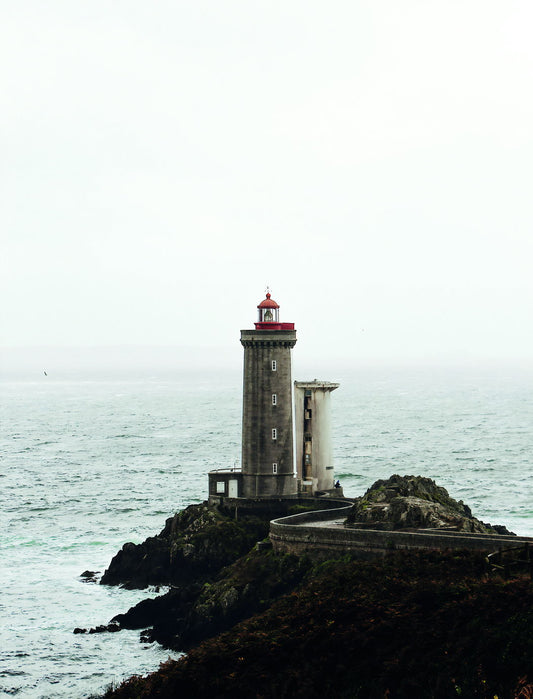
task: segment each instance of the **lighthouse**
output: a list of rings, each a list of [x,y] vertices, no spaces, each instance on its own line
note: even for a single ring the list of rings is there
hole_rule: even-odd
[[[241,466],[216,468],[208,472],[209,501],[223,506],[272,508],[274,501],[303,497],[342,497],[342,489],[334,482],[330,411],[330,395],[340,384],[323,381],[297,381],[292,385],[291,352],[296,343],[295,323],[280,322],[280,306],[268,292],[257,308],[257,318],[253,329],[241,330],[240,340],[244,350]],[[293,432],[293,410],[295,415],[295,442]]]
[[[242,444],[242,495],[247,498],[284,497],[296,495],[298,490],[294,472],[292,410],[291,351],[297,341],[294,323],[281,323],[279,317],[279,306],[269,294],[257,306],[258,314],[255,329],[241,330],[241,343],[244,348]]]

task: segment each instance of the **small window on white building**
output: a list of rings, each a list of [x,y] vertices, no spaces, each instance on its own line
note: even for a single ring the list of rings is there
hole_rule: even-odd
[[[272,405],[277,405],[277,394],[272,394]]]
[[[273,463],[272,466],[273,474],[277,474],[278,470],[278,465],[277,463]]]
[[[275,440],[277,439],[277,430],[278,429],[274,428],[272,430],[272,439]]]
[[[276,360],[272,360],[271,365],[272,371],[276,371],[277,369],[277,362]]]
[[[216,490],[217,494],[224,494],[225,492],[225,482],[223,481],[220,481],[216,482]]]

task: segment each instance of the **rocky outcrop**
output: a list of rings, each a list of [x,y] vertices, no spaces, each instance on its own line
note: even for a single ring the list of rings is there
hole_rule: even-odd
[[[367,561],[345,558],[316,566],[294,590],[275,601],[269,609],[190,649],[180,660],[163,663],[158,671],[146,677],[135,676],[117,688],[109,690],[105,697],[116,699],[174,699],[178,697],[247,699],[251,697],[305,699],[363,697],[367,699],[482,697],[531,698],[533,694],[533,587],[529,578],[486,578],[484,554],[465,551],[403,551]]]
[[[192,505],[167,520],[164,528],[159,535],[147,539],[141,544],[126,543],[113,559],[101,579],[101,584],[120,585],[130,588],[142,588],[152,585],[184,585],[212,579],[221,569],[249,551],[257,541],[263,539],[268,533],[268,521],[253,517],[236,521],[204,502],[198,505]]]
[[[242,517],[237,521],[214,506],[204,503],[190,506],[167,521],[161,533],[138,545],[126,544],[112,560],[101,581],[105,584],[121,584],[130,587],[144,587],[148,585],[170,585],[171,589],[164,595],[143,601],[113,619],[109,625],[91,629],[89,633],[125,628],[142,629],[141,640],[158,642],[169,648],[188,651],[203,640],[233,628],[235,624],[269,608],[272,603],[315,575],[309,558],[276,553],[262,539],[268,534],[269,518]],[[356,502],[348,519],[352,526],[385,529],[437,528],[464,532],[509,533],[503,528],[494,528],[475,519],[466,505],[451,498],[446,490],[427,478],[396,475],[387,480],[378,481]],[[83,633],[86,629],[77,629],[75,633]]]
[[[486,524],[473,517],[470,508],[461,501],[457,501],[450,497],[445,488],[437,485],[432,479],[418,476],[405,476],[393,475],[389,479],[376,481],[371,487],[355,504],[346,522],[347,526],[366,526],[371,528],[395,530],[400,529],[435,528],[474,533],[495,534],[512,534],[505,527]]]
[[[100,572],[101,571],[93,571],[87,570],[82,573],[81,572],[80,578],[82,582],[89,583],[95,583],[99,580],[98,579],[97,577]]]
[[[292,556],[277,556],[269,549],[257,547],[246,556],[222,571],[215,581],[175,588],[157,598],[144,600],[125,613],[114,617],[110,624],[118,624],[121,628],[140,629],[151,627],[143,632],[142,640],[146,642],[157,641],[166,647],[178,650],[187,650],[198,642],[231,628],[238,622],[268,608],[273,601],[299,583],[310,567],[310,561]]]
[[[262,517],[239,514],[239,521],[217,507],[203,503],[190,506],[167,521],[162,532],[138,545],[128,543],[116,554],[101,580],[102,584],[121,585],[131,588],[141,588],[151,585],[170,585],[171,589],[161,596],[143,600],[123,614],[115,616],[109,625],[113,628],[144,629],[140,637],[143,642],[157,641],[166,647],[185,651],[202,640],[230,628],[237,622],[265,609],[279,596],[296,585],[311,565],[309,560],[287,555],[274,555],[270,542],[262,540],[267,536],[271,517],[278,510],[266,507]],[[293,505],[290,509],[298,511],[323,506],[322,502]],[[75,633],[84,633],[86,629],[77,629]],[[288,509],[286,505],[282,508],[285,515]]]

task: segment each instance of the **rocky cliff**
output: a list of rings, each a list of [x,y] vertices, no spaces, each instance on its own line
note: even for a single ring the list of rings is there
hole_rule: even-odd
[[[161,533],[138,545],[126,544],[112,561],[101,582],[139,587],[151,584],[170,584],[169,593],[144,601],[97,630],[142,629],[141,641],[157,641],[176,650],[186,650],[188,655],[177,663],[171,662],[146,679],[132,678],[108,697],[190,696],[277,697],[427,696],[422,692],[431,687],[431,696],[533,696],[533,668],[531,664],[531,584],[523,577],[511,586],[502,580],[487,584],[487,569],[482,555],[472,552],[391,553],[374,561],[359,561],[348,557],[316,564],[306,558],[274,553],[263,539],[268,532],[269,518],[236,520],[205,503],[192,506],[168,520]],[[353,526],[400,528],[434,527],[484,533],[506,533],[505,528],[488,526],[473,517],[469,508],[427,478],[395,476],[375,483],[355,504],[349,519]],[[493,657],[501,659],[499,668],[494,665]],[[525,690],[532,694],[511,694]]]
[[[164,664],[159,671],[145,678],[134,677],[105,696],[116,699],[190,697],[210,699],[215,697],[279,699],[285,697],[308,699],[339,698],[392,699],[472,697],[510,699],[533,697],[533,588],[528,577],[511,580],[487,579],[482,555],[470,552],[423,552],[398,552],[373,561],[337,560],[313,567],[294,589],[278,598],[268,609],[236,625],[229,631],[196,645],[182,659]]]
[[[117,615],[111,622],[110,628],[146,629],[142,634],[142,641],[156,641],[169,648],[176,650],[187,650],[199,642],[231,628],[238,622],[268,608],[273,601],[294,588],[303,578],[311,568],[310,561],[292,556],[276,556],[270,548],[255,548],[231,566],[224,568],[212,582],[196,583],[171,589],[168,593],[155,598],[142,601],[124,614]]]
[[[120,585],[130,588],[143,588],[149,585],[184,585],[209,580],[224,567],[249,551],[257,541],[268,535],[269,520],[251,516],[238,521],[222,514],[218,509],[205,503],[192,505],[167,520],[165,526],[158,536],[148,538],[141,544],[126,543],[113,559],[101,579],[101,584]]]
[[[131,588],[141,588],[150,585],[170,585],[171,589],[163,595],[142,601],[124,613],[114,617],[109,624],[99,626],[89,632],[117,631],[122,628],[145,630],[140,634],[143,641],[156,641],[174,650],[186,650],[196,643],[232,627],[237,622],[267,608],[275,599],[296,585],[309,568],[309,563],[292,556],[275,556],[268,543],[257,544],[268,535],[270,517],[243,516],[237,521],[214,506],[204,503],[190,506],[167,521],[161,533],[137,545],[126,543],[113,559],[101,580],[102,584],[118,584]],[[75,633],[86,633],[86,629],[76,628]]]

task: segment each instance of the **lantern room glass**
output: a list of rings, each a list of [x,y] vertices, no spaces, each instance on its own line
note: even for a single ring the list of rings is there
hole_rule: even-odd
[[[259,308],[259,319],[258,319],[260,323],[267,322],[279,323],[279,308],[270,308]]]

